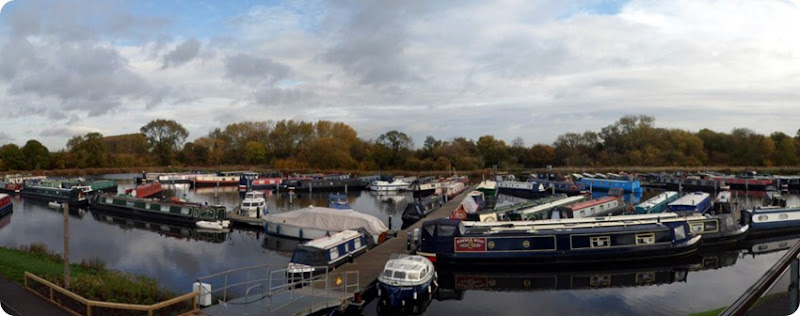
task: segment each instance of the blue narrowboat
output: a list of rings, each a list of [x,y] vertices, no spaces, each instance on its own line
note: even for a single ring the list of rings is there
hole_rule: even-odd
[[[433,282],[436,280],[436,273],[432,262],[428,259],[422,256],[416,255],[407,255],[393,254],[385,265],[382,273],[378,278],[378,296],[381,300],[381,304],[393,306],[405,305],[407,301],[418,301],[423,294],[428,295],[432,293]]]
[[[782,206],[766,206],[764,207],[758,207],[744,211],[743,215],[749,219],[749,224],[751,228],[751,234],[763,234],[778,233],[796,231],[800,230],[800,206],[780,207]]]
[[[0,193],[0,217],[3,217],[13,211],[13,205],[10,197],[8,194]]]
[[[577,183],[570,181],[555,181],[535,178],[530,176],[527,181],[534,183],[541,184],[546,191],[555,191],[555,193],[564,193],[569,196],[573,196],[582,194],[588,189],[585,185],[581,183]]]
[[[549,194],[548,192],[542,184],[538,183],[522,181],[501,181],[497,183],[497,193],[532,199],[544,197]]]
[[[584,218],[582,223],[563,223],[550,225],[517,227],[512,223],[505,225],[494,225],[466,227],[462,221],[446,219],[435,219],[423,223],[422,240],[418,254],[423,255],[438,264],[460,264],[475,265],[496,264],[500,262],[511,264],[555,264],[578,265],[602,262],[631,261],[677,257],[690,254],[697,250],[701,237],[691,234],[688,221],[610,221],[596,223]]]
[[[312,276],[328,272],[360,255],[373,246],[374,242],[369,233],[363,227],[356,230],[347,230],[328,236],[312,240],[297,246],[294,251],[292,258],[286,269],[287,279],[291,281],[297,281],[311,278]]]
[[[58,181],[41,181],[37,182],[27,182],[21,190],[21,196],[28,198],[34,198],[49,201],[65,202],[73,206],[87,206],[89,203],[89,194],[92,188],[88,186],[71,186],[64,182]]]
[[[672,212],[685,214],[686,213],[695,213],[704,214],[711,209],[712,204],[711,200],[711,196],[709,193],[701,192],[691,192],[668,204],[668,209]]]
[[[591,190],[606,191],[614,189],[623,190],[624,192],[628,192],[637,193],[642,192],[642,188],[640,182],[637,180],[615,180],[599,178],[582,177],[577,181]]]

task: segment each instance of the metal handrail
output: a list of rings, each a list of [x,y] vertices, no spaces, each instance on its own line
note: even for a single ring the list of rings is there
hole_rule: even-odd
[[[800,242],[796,242],[794,246],[792,247],[758,280],[749,288],[732,304],[718,315],[722,316],[741,315],[747,311],[772,287],[779,277],[783,275],[791,263],[800,258]]]

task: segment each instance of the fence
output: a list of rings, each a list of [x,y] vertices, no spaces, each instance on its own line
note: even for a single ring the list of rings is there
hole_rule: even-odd
[[[125,304],[90,300],[61,287],[31,273],[25,271],[24,278],[24,284],[26,289],[39,296],[55,304],[73,315],[87,316],[96,315],[103,315],[111,313],[122,315],[145,315],[149,316],[160,315],[187,315],[199,311],[197,303],[199,292],[193,292],[165,301],[150,305]]]
[[[358,271],[338,272],[331,272],[328,266],[308,267],[305,273],[295,273],[284,266],[279,267],[267,265],[260,265],[248,267],[233,269],[198,278],[198,282],[208,283],[213,290],[207,291],[201,287],[201,296],[210,294],[214,303],[224,301],[228,309],[236,305],[242,306],[242,310],[255,313],[264,312],[273,312],[280,309],[290,310],[294,313],[312,313],[322,309],[339,306],[353,298],[356,293],[360,293]]]

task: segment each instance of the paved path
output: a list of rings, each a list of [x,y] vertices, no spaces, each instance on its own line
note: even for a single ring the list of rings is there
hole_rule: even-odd
[[[0,277],[0,303],[2,303],[2,307],[6,314],[27,316],[54,315],[71,315],[62,309],[28,291],[21,286],[3,277]],[[6,316],[1,311],[0,315]]]

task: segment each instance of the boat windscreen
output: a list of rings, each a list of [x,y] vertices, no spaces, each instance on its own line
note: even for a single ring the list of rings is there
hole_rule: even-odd
[[[324,266],[328,264],[327,260],[324,258],[323,253],[320,249],[311,249],[299,246],[295,249],[291,262],[295,263],[304,264],[310,266]]]

